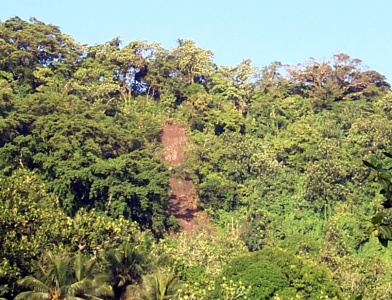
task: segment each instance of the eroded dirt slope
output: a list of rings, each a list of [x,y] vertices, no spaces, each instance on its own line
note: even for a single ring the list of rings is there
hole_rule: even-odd
[[[175,174],[170,179],[171,192],[170,190],[167,200],[168,204],[168,213],[175,216],[178,220],[180,226],[188,233],[193,233],[200,225],[202,219],[204,224],[206,222],[206,218],[202,212],[201,213],[197,207],[197,195],[193,184],[191,180],[182,174]],[[165,163],[173,167],[181,166],[186,160],[186,155],[185,151],[188,145],[186,130],[177,125],[167,121],[162,132],[161,138],[164,148],[164,159]]]

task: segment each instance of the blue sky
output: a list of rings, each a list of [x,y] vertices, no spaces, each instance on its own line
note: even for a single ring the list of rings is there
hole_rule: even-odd
[[[96,0],[65,0],[61,1],[49,0],[0,0],[0,20],[4,21],[13,16],[19,16],[24,19],[35,17],[39,20],[59,26],[62,31],[72,36],[79,42],[91,44],[102,43],[118,36],[122,38],[125,44],[136,39],[159,42],[166,48],[175,47],[177,38],[193,39],[200,47],[214,51],[214,61],[220,65],[234,66],[244,59],[251,59],[256,67],[261,68],[275,61],[293,65],[304,62],[311,57],[321,60],[328,60],[335,53],[342,52],[362,60],[364,65],[381,73],[392,83],[392,0],[331,0],[327,1],[315,0],[244,0],[240,1],[220,0],[201,0],[197,1],[179,0]]]

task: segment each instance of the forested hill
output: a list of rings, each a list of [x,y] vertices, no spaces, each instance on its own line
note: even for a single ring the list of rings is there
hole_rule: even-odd
[[[383,154],[392,150],[392,92],[384,76],[363,66],[360,60],[339,52],[328,61],[311,60],[290,67],[277,62],[258,69],[247,59],[232,67],[215,65],[212,51],[199,48],[194,41],[180,39],[173,49],[165,49],[157,42],[135,41],[123,46],[117,37],[103,44],[82,45],[56,27],[34,19],[27,21],[15,17],[0,23],[0,294],[6,299],[63,299],[71,297],[113,299],[283,299],[347,299],[352,295],[363,295],[364,299],[392,299],[392,253],[368,233],[369,219],[377,212],[386,211],[377,184],[368,180],[370,170],[361,161],[385,160]],[[197,197],[197,206],[210,221],[191,234],[183,234],[176,218],[168,214],[169,178],[192,181]],[[161,129],[168,123],[184,128],[187,134],[186,162],[178,166],[168,166],[162,159]]]

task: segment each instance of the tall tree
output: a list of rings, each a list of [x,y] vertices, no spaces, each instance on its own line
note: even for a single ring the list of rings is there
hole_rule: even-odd
[[[389,84],[385,80],[384,76],[374,71],[368,71],[362,65],[361,59],[352,59],[346,54],[339,53],[333,56],[333,61],[318,62],[313,59],[304,64],[300,64],[296,67],[289,68],[289,73],[292,80],[300,83],[305,94],[314,99],[314,105],[317,110],[321,109],[330,108],[333,101],[348,100],[357,100],[363,97],[373,96],[381,93],[385,91],[389,88]]]
[[[211,51],[202,49],[196,46],[195,42],[191,40],[178,39],[178,46],[172,50],[172,55],[174,56],[177,63],[178,72],[177,76],[183,79],[190,84],[197,82],[203,82],[209,76],[213,66],[212,63],[212,57],[213,53]]]
[[[28,276],[19,281],[19,284],[30,290],[16,295],[16,300],[31,299],[47,299],[51,300],[72,299],[92,299],[90,298],[100,299],[100,297],[112,296],[112,290],[110,286],[107,282],[107,276],[103,274],[98,274],[95,264],[95,260],[87,259],[79,253],[73,258],[62,255],[56,255],[48,251],[44,256],[44,265],[40,266],[37,276]]]
[[[0,23],[0,69],[11,74],[17,82],[19,86],[20,93],[24,93],[34,91],[38,86],[42,84],[42,77],[46,77],[43,72],[48,72],[45,74],[54,77],[55,72],[61,81],[68,80],[75,69],[76,63],[81,57],[83,50],[82,46],[74,41],[72,38],[62,33],[57,26],[46,24],[33,18],[28,22],[23,20],[18,17],[15,17]],[[42,70],[46,67],[47,71]]]
[[[237,109],[245,115],[252,98],[255,87],[255,83],[260,75],[257,69],[253,67],[250,60],[244,60],[236,66],[231,68],[227,67],[221,67],[212,73],[210,81],[208,85],[209,92],[216,95],[226,101],[232,102]]]
[[[119,249],[114,249],[106,252],[105,256],[108,263],[108,269],[111,275],[111,285],[113,289],[115,299],[123,299],[125,295],[128,286],[134,284],[140,284],[144,273],[146,270],[148,263],[147,251],[140,247],[128,242],[124,242]]]
[[[8,177],[0,177],[0,204],[2,208],[0,212],[0,253],[1,260],[0,263],[0,284],[6,284],[10,291],[15,289],[15,283],[19,276],[25,276],[33,271],[33,262],[39,258],[43,250],[48,247],[53,247],[63,240],[67,225],[68,219],[59,206],[58,200],[52,195],[46,193],[41,180],[35,175],[26,171],[19,171]]]

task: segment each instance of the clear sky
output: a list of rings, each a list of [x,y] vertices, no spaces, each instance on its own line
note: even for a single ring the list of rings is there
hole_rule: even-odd
[[[251,59],[256,67],[261,68],[275,61],[293,65],[304,62],[311,57],[321,60],[328,60],[335,53],[342,52],[362,60],[364,65],[381,73],[392,83],[392,0],[331,0],[327,1],[315,0],[201,0],[195,1],[183,0],[63,0],[0,0],[0,20],[5,20],[16,15],[28,21],[30,17],[59,26],[62,31],[70,35],[80,42],[89,44],[102,43],[116,37],[121,37],[125,44],[136,39],[159,42],[166,48],[175,47],[177,38],[192,39],[202,48],[212,50],[214,54],[214,61],[220,65],[234,66],[244,59]]]

